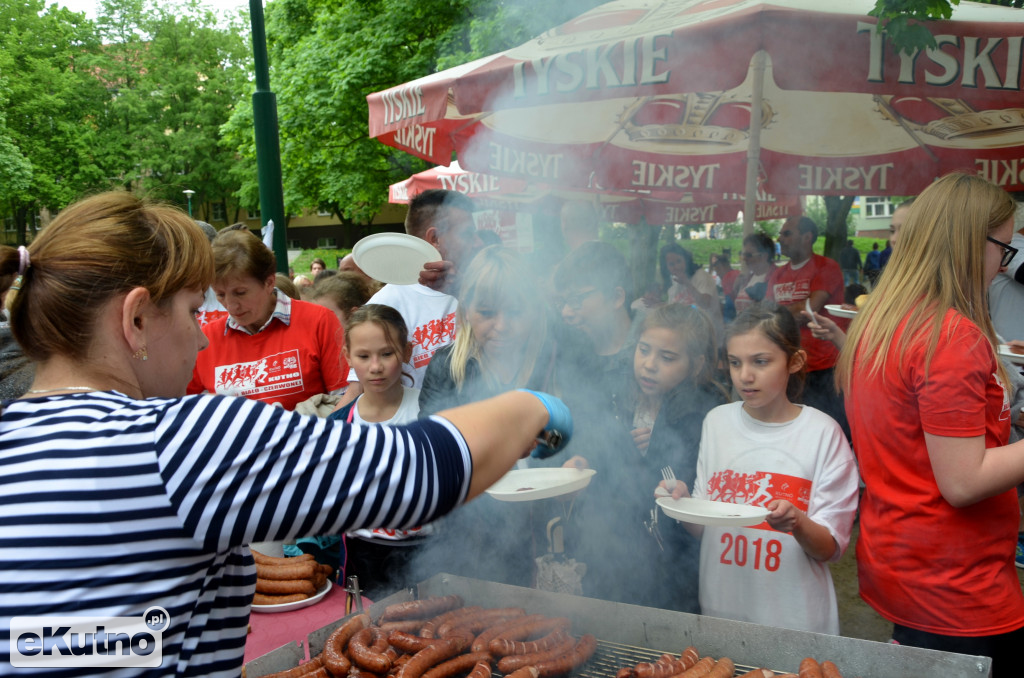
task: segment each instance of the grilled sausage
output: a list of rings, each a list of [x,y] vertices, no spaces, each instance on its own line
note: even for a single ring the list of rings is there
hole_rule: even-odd
[[[254,560],[257,564],[270,565],[293,565],[300,562],[316,561],[312,554],[304,554],[294,557],[279,557],[269,556],[250,548]]]
[[[320,655],[313,658],[309,661],[296,667],[283,671],[271,674],[264,678],[297,678],[310,676],[322,668],[322,661]]]
[[[678,678],[702,678],[708,675],[715,663],[714,659],[710,657],[704,657],[697,662],[696,664],[679,675]]]
[[[807,657],[800,662],[798,674],[800,678],[823,678],[823,675],[821,667],[815,659]]]
[[[386,607],[379,621],[383,622],[416,619],[428,619],[455,608],[462,607],[464,602],[460,595],[451,595],[440,597],[433,597],[425,599],[394,604]]]
[[[450,638],[448,639],[441,639],[413,655],[402,667],[397,674],[398,678],[421,678],[426,671],[438,664],[460,653],[465,647],[465,643],[459,638]]]
[[[524,617],[520,624],[515,624],[496,636],[495,639],[504,639],[514,641],[520,641],[544,635],[558,629],[568,630],[571,624],[568,618],[560,617],[552,618],[543,617],[539,620],[532,620]]]
[[[563,655],[569,654],[576,645],[576,640],[566,632],[559,630],[558,635],[546,650],[527,654],[508,654],[500,659],[497,666],[500,672],[507,674],[526,666],[539,666],[542,662],[552,660]],[[503,639],[497,639],[489,646],[493,648],[496,643],[501,643]]]
[[[359,614],[342,623],[328,638],[321,655],[325,668],[336,678],[341,678],[350,672],[352,665],[348,657],[344,654],[347,646],[355,633],[369,626],[370,620],[367,614]]]
[[[450,610],[428,620],[423,623],[419,633],[424,637],[433,638],[437,636],[437,628],[451,620],[464,619],[483,610],[483,608],[476,606],[461,607]]]
[[[257,578],[267,580],[296,580],[301,579],[312,580],[316,575],[319,569],[318,564],[314,561],[303,562],[285,565],[262,565],[257,563]]]
[[[482,661],[477,663],[467,677],[468,678],[491,678],[492,674],[490,664],[486,661]]]
[[[843,678],[837,667],[836,664],[830,661],[826,661],[821,664],[823,678]]]
[[[421,620],[409,620],[403,621],[384,622],[378,626],[387,633],[394,631],[401,631],[406,633],[417,634],[426,623]]]
[[[387,634],[389,644],[404,653],[413,654],[443,639],[435,638],[427,638],[400,631],[393,631]]]
[[[593,635],[588,634],[581,637],[570,652],[561,655],[553,659],[540,662],[534,666],[538,671],[538,678],[546,678],[561,675],[574,670],[582,665],[592,657],[597,648],[597,641]]]
[[[758,668],[746,673],[741,675],[739,678],[775,678],[775,673],[767,669],[762,668]]]
[[[260,593],[274,595],[304,594],[308,597],[316,594],[317,590],[312,581],[306,579],[284,580],[270,580],[257,578],[256,585],[256,591]]]
[[[664,657],[653,663],[639,663],[634,668],[634,675],[638,678],[668,678],[684,672],[696,664],[698,660],[696,652],[688,653],[684,652],[683,656],[676,658],[670,656]]]
[[[473,614],[449,620],[437,627],[437,636],[446,637],[450,635],[468,635],[472,638],[486,629],[498,623],[525,617],[525,610],[521,608],[497,608],[499,609],[483,610]]]
[[[484,652],[480,653],[469,653],[456,656],[435,666],[424,673],[422,678],[451,678],[471,670],[475,670],[476,666],[481,663],[486,664],[488,669],[487,676],[490,677],[490,664],[491,658],[489,653]]]
[[[733,661],[727,657],[721,657],[718,661],[712,668],[707,675],[707,678],[732,678],[735,672],[735,666]]]
[[[471,645],[471,651],[475,652],[488,651],[490,641],[509,630],[519,625],[532,621],[539,621],[547,618],[543,615],[529,615],[522,617],[517,617],[505,622],[496,624],[490,628],[483,630],[474,640]]]
[[[357,631],[351,638],[348,645],[348,655],[353,664],[372,673],[379,674],[387,673],[391,666],[391,660],[384,652],[387,648],[387,636],[377,627],[370,626]]]
[[[530,666],[518,670],[504,677],[506,678],[538,678],[539,672],[536,667]]]
[[[302,593],[283,595],[269,595],[261,593],[255,593],[253,601],[253,605],[275,605],[301,601],[309,598],[309,595]]]

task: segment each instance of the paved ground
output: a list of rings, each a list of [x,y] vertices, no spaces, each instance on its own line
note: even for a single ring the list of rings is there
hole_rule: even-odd
[[[860,527],[855,525],[850,547],[841,559],[831,566],[838,602],[840,618],[840,633],[844,636],[884,642],[891,638],[893,625],[881,617],[860,598],[857,592],[857,581],[855,555],[855,546]],[[1024,587],[1024,570],[1018,569],[1018,575]]]

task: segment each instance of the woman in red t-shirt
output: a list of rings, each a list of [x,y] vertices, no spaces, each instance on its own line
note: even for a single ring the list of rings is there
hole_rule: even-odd
[[[1024,480],[1024,443],[1007,445],[1010,423],[1006,373],[995,355],[996,336],[989,317],[986,293],[989,283],[1014,255],[1008,244],[1013,230],[1014,201],[1004,190],[974,175],[952,174],[933,182],[911,207],[894,256],[852,326],[835,372],[842,389],[864,485],[857,557],[861,597],[895,625],[893,638],[902,644],[993,657],[993,675],[1008,675],[1024,641],[1024,600],[1014,566],[1018,510],[1015,487]]]

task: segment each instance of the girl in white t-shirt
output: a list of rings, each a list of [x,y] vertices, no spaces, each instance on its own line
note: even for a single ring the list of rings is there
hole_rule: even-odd
[[[819,410],[793,403],[802,388],[805,354],[799,344],[799,330],[793,317],[785,308],[756,305],[743,313],[727,328],[727,359],[733,384],[742,401],[714,408],[704,420],[693,493],[694,498],[760,506],[770,511],[763,523],[748,527],[686,525],[701,537],[699,598],[703,614],[763,624],[833,634],[839,634],[837,602],[827,562],[838,559],[848,545],[858,499],[858,478],[854,457],[838,424]],[[673,496],[689,496],[687,486],[679,482]]]
[[[412,349],[405,320],[395,308],[381,304],[366,304],[352,312],[346,324],[343,351],[350,366],[355,372],[364,391],[355,400],[332,413],[329,418],[342,419],[351,423],[398,425],[416,420],[419,413],[419,389],[403,386],[403,376],[412,382],[412,376],[403,372],[403,364],[411,359]],[[408,529],[394,529],[384,528],[360,530],[346,535],[346,576],[357,575],[363,593],[371,599],[379,599],[420,578],[410,573],[413,561],[424,541],[432,532],[432,525]]]

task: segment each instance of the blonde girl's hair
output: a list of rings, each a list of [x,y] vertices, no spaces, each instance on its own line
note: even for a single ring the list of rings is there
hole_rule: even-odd
[[[650,329],[662,328],[675,332],[682,336],[685,349],[690,365],[690,371],[686,379],[695,385],[714,388],[720,391],[728,401],[729,393],[716,378],[719,362],[719,336],[712,321],[704,311],[683,303],[668,303],[649,311],[645,316],[640,327],[640,334]]]
[[[990,317],[984,273],[987,238],[990,232],[1014,217],[1015,203],[1007,192],[981,177],[964,173],[953,173],[936,180],[918,196],[910,208],[900,234],[899,243],[867,301],[853,322],[836,367],[836,385],[843,390],[849,389],[855,369],[874,375],[885,369],[895,335],[901,324],[906,323],[897,345],[900,369],[907,349],[927,333],[926,374],[940,338],[943,321],[948,310],[954,310],[978,326],[995,349],[997,339]],[[1001,362],[997,361],[999,377],[1005,385],[1009,383]],[[948,332],[956,332],[956,322]]]
[[[100,309],[115,296],[145,287],[154,303],[164,308],[182,290],[203,291],[213,283],[214,265],[209,239],[197,223],[179,209],[146,201],[126,192],[107,192],[88,197],[67,207],[43,229],[28,248],[30,262],[8,294],[12,333],[28,358],[39,363],[58,355],[77,361],[85,361],[92,346]],[[0,246],[0,276],[18,273],[21,261],[18,250]]]
[[[345,348],[351,352],[350,338],[351,332],[361,324],[370,323],[377,325],[383,332],[387,344],[399,356],[404,358],[409,342],[407,325],[400,312],[390,306],[381,304],[366,304],[352,312],[349,316],[344,335]],[[414,383],[413,376],[403,370],[402,375]]]
[[[758,331],[783,351],[789,364],[801,350],[800,331],[795,319],[789,310],[772,302],[762,302],[745,309],[726,327],[726,344],[734,337]],[[790,374],[787,384],[786,395],[790,402],[799,402],[802,394],[806,377],[806,359],[800,370]]]
[[[523,359],[513,380],[513,387],[526,386],[536,366],[548,332],[547,317],[543,310],[545,297],[527,273],[528,268],[515,252],[499,245],[494,245],[483,249],[473,258],[462,279],[457,312],[458,330],[451,354],[450,373],[457,388],[461,391],[466,381],[467,365],[471,359],[476,359],[480,366],[483,377],[495,388],[501,385],[492,366],[487,364],[469,322],[469,312],[481,306],[507,313],[520,313],[529,319],[530,329],[523,350]]]

